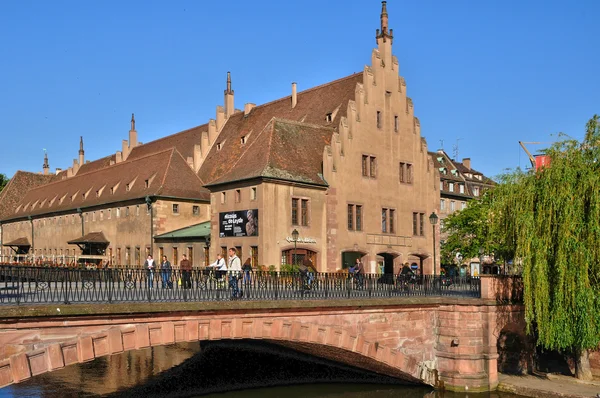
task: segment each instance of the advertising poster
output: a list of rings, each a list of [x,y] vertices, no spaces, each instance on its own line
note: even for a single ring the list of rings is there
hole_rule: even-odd
[[[249,209],[251,210],[246,210],[226,212],[221,212],[219,215],[219,237],[235,237],[254,236],[258,236],[258,209]]]

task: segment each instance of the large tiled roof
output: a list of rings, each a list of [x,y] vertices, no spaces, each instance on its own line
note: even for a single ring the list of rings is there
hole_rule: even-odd
[[[116,157],[114,154],[89,162],[83,164],[78,171],[78,174],[83,174],[95,171],[111,165],[111,160],[114,164]]]
[[[209,193],[202,185],[200,180],[180,154],[172,148],[160,152],[124,162],[83,174],[79,173],[73,177],[50,183],[28,191],[22,198],[11,213],[4,215],[3,219],[19,218],[30,215],[36,215],[76,209],[141,198],[148,196],[164,196],[204,200],[209,200]]]
[[[341,117],[346,115],[348,101],[354,98],[357,83],[362,83],[362,72],[301,92],[297,93],[297,104],[293,109],[290,96],[253,108],[247,116],[242,112],[233,114],[227,121],[202,165],[198,174],[205,184],[211,184],[217,181],[224,181],[226,174],[228,180],[256,174],[261,167],[265,165],[265,153],[260,153],[260,148],[266,153],[268,148],[264,145],[264,134],[274,137],[286,128],[297,129],[285,126],[281,120],[280,130],[269,133],[268,128],[273,118],[278,118],[306,123],[304,129],[310,130],[307,124],[337,128]],[[291,175],[306,177],[304,169],[312,171],[313,163],[322,161],[322,139],[316,149],[307,152],[297,159],[297,163],[281,168]],[[290,157],[292,150],[284,146],[272,148],[268,151],[272,157],[285,156]],[[244,154],[251,150],[261,158],[255,161]],[[235,168],[252,168],[252,170],[232,170]],[[260,140],[262,144],[255,145],[254,140]],[[327,120],[330,113],[332,120]],[[241,142],[243,136],[246,142]]]
[[[326,185],[322,175],[322,159],[325,146],[330,144],[333,132],[333,128],[273,118],[262,131],[257,132],[255,138],[247,146],[239,158],[232,160],[233,164],[229,171],[211,183],[211,185],[260,177],[322,185]]]
[[[433,152],[429,152],[429,154],[432,158],[433,162],[435,168],[439,170],[443,168],[447,171],[444,175],[440,170],[440,178],[444,180],[463,181],[463,180],[451,159],[444,154],[446,153]],[[452,173],[452,170],[456,170],[455,174]],[[439,160],[442,159],[442,161]]]
[[[0,193],[0,220],[3,220],[13,214],[20,200],[26,192],[34,188],[48,183],[58,178],[56,175],[45,175],[22,171],[17,171],[5,187]]]
[[[131,152],[127,160],[136,159],[154,153],[171,148],[176,148],[179,153],[186,159],[193,156],[194,144],[201,144],[201,133],[208,130],[208,124],[199,126],[174,134],[134,147]]]

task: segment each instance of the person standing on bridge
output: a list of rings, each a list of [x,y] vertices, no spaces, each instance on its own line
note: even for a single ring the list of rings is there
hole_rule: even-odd
[[[182,284],[184,289],[189,289],[192,287],[191,278],[192,266],[190,262],[187,258],[187,257],[186,253],[182,255],[182,259],[180,262],[180,267],[182,274]]]
[[[364,268],[363,263],[359,260],[361,259],[357,258],[356,261],[354,269],[354,273],[356,277],[357,285],[358,289],[363,287],[364,275]]]
[[[241,261],[237,255],[237,250],[233,247],[229,249],[229,263],[228,267],[229,277],[229,284],[232,291],[232,299],[237,298],[239,294],[238,282],[239,276],[242,270],[241,265]]]
[[[172,287],[171,277],[172,269],[171,263],[168,260],[166,255],[163,255],[161,266],[162,287],[163,289],[167,288],[167,287],[171,289]]]
[[[148,286],[151,290],[153,288],[153,284],[154,274],[155,263],[152,255],[149,254],[144,264],[145,269],[146,267],[147,273]]]

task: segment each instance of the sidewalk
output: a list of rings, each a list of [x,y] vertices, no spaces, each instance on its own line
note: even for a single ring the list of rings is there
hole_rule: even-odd
[[[533,375],[517,376],[501,374],[500,373],[498,391],[507,392],[530,397],[549,398],[595,398],[600,397],[600,382],[596,381],[592,382],[581,382],[571,377],[561,376],[551,376],[551,378],[546,378]]]

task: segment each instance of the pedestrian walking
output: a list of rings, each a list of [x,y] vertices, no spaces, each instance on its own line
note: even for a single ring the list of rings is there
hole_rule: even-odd
[[[154,260],[152,255],[148,255],[147,259],[145,261],[144,266],[147,271],[148,288],[152,289],[153,287],[154,272],[155,264]]]
[[[180,267],[182,275],[182,285],[184,289],[190,289],[192,286],[191,278],[192,266],[190,262],[187,258],[187,257],[186,253],[182,255],[182,259],[180,262]]]
[[[162,287],[163,289],[167,288],[172,289],[172,283],[171,279],[172,269],[171,263],[168,260],[166,255],[163,255],[161,266]]]

